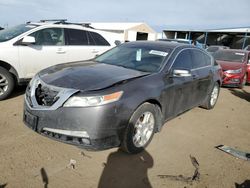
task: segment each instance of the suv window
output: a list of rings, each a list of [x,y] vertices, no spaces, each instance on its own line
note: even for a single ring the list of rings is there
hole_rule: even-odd
[[[70,45],[88,45],[89,41],[88,43],[87,32],[85,30],[69,29],[65,29],[66,34],[67,38],[67,44]]]
[[[89,37],[91,42],[92,39],[94,41],[94,45],[106,46],[110,46],[110,45],[100,34],[93,32],[89,32]]]
[[[211,58],[202,52],[203,51],[198,50],[194,49],[196,50],[192,50],[193,64],[192,62],[193,66],[194,69],[204,67],[210,65],[211,65]]]
[[[190,50],[186,49],[187,50],[184,50],[179,54],[174,62],[173,66],[171,67],[174,69],[185,69],[189,70],[192,69],[192,60]]]
[[[35,37],[36,43],[34,44],[39,45],[64,45],[65,43],[64,38],[64,34],[63,29],[59,28],[47,28],[35,32],[29,35]]]

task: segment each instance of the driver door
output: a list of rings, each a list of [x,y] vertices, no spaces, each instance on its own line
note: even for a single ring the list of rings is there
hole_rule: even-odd
[[[66,56],[67,54],[65,50],[64,33],[63,28],[47,28],[34,32],[28,36],[32,36],[36,39],[34,44],[24,45],[19,45],[18,50],[19,48],[19,61],[22,68],[22,71],[25,78],[29,78],[33,77],[36,73],[45,68],[58,64],[67,62]]]

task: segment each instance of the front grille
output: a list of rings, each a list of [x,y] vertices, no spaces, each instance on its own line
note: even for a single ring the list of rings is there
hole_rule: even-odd
[[[35,90],[35,97],[38,104],[42,106],[51,106],[60,98],[57,96],[58,92],[58,91],[53,90],[46,86],[47,85],[42,85],[40,82]]]

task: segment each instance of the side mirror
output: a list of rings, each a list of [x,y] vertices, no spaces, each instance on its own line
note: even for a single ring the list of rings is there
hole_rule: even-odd
[[[22,44],[33,44],[37,41],[35,41],[35,37],[31,36],[26,36],[22,39],[21,43],[22,41]]]
[[[173,77],[187,77],[192,76],[190,71],[188,70],[180,70],[177,69],[173,70]]]
[[[114,42],[116,46],[119,46],[121,43],[122,42],[118,40],[114,40],[116,41]]]

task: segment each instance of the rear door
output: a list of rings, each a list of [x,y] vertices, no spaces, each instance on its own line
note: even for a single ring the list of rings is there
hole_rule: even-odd
[[[194,82],[194,87],[193,98],[194,104],[192,105],[196,106],[199,105],[205,100],[209,93],[212,85],[213,79],[213,75],[212,60],[210,56],[198,49],[193,49],[191,50],[192,56],[192,70]]]
[[[91,59],[104,52],[110,48],[110,46],[108,42],[100,35],[99,34],[94,32],[90,32],[86,30],[72,29],[65,29],[66,42],[66,46],[67,56],[69,62],[75,61],[79,61]]]

